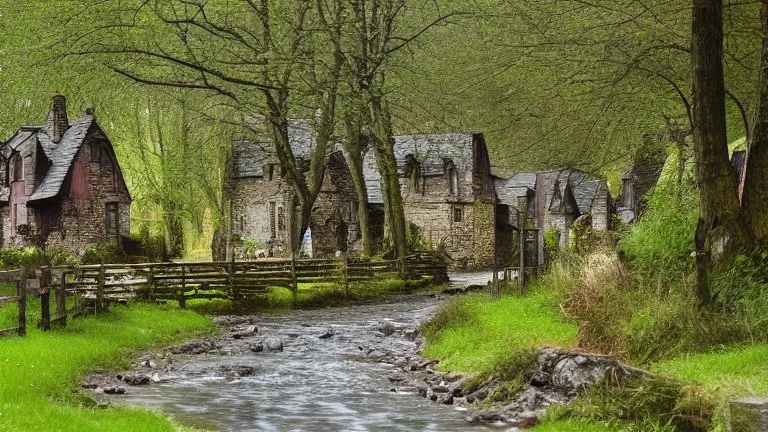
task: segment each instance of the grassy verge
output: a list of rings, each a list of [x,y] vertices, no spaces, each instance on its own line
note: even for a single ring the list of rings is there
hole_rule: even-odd
[[[132,351],[166,344],[213,330],[213,325],[210,319],[188,311],[182,311],[175,308],[135,304],[128,308],[116,307],[106,314],[95,317],[80,318],[70,322],[68,328],[44,334],[31,327],[27,338],[0,338],[0,431],[49,431],[71,432],[112,430],[119,431],[174,431],[180,428],[159,414],[141,410],[121,408],[97,409],[89,398],[83,397],[76,389],[83,374],[95,368],[113,368],[124,366]]]
[[[270,287],[265,295],[242,302],[234,302],[227,300],[191,300],[187,302],[187,307],[198,312],[209,314],[224,314],[262,310],[284,310],[296,308],[303,309],[344,305],[349,303],[363,301],[387,295],[407,292],[429,286],[430,280],[412,281],[405,281],[397,279],[384,279],[350,284],[348,294],[343,285],[336,283],[323,283],[299,284],[299,288],[295,302],[291,290],[281,287]]]
[[[455,298],[448,303],[423,327],[427,343],[424,352],[426,356],[440,359],[440,368],[447,370],[473,374],[491,372],[499,364],[522,353],[530,352],[543,345],[570,347],[575,343],[577,331],[576,325],[563,319],[555,307],[556,295],[546,292],[536,292],[524,297],[508,295],[497,301],[480,294]]]

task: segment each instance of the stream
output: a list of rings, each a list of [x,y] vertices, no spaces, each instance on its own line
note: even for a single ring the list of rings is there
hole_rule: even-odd
[[[128,387],[125,395],[107,396],[111,403],[144,407],[165,413],[186,425],[222,431],[449,431],[490,430],[485,426],[468,424],[465,419],[466,413],[449,406],[430,401],[412,392],[396,389],[387,377],[396,370],[394,366],[376,361],[379,352],[395,353],[409,359],[415,358],[420,342],[407,337],[442,301],[442,296],[415,294],[384,298],[381,303],[303,311],[291,311],[281,315],[256,315],[247,323],[258,327],[258,334],[237,339],[225,334],[218,338],[219,348],[215,354],[174,355],[170,366],[156,372],[157,384]],[[249,348],[256,339],[261,340],[279,338],[284,346],[283,352],[253,352]],[[452,275],[452,283],[459,285],[484,284],[490,276],[486,274]],[[382,326],[397,329],[391,336],[381,331]],[[231,374],[239,368],[248,370],[246,374]]]

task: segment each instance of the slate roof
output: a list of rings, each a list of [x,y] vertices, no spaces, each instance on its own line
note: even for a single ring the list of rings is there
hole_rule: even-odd
[[[548,211],[564,211],[562,198],[570,199],[567,192],[566,187],[568,188],[575,202],[579,214],[585,214],[590,212],[599,186],[604,182],[604,180],[593,177],[586,173],[572,168],[566,168],[564,169],[538,173],[539,177],[539,184],[537,184],[537,193],[542,193],[550,199],[544,203],[544,208]]]
[[[448,160],[452,161],[458,172],[470,172],[474,169],[473,150],[473,144],[477,133],[467,132],[465,133],[451,133],[399,136],[394,137],[394,150],[399,175],[405,175],[407,156],[412,155],[420,164],[420,176],[444,176]],[[381,204],[383,201],[380,181],[381,177],[376,165],[374,149],[370,149],[364,156],[363,171],[367,189],[369,204]]]
[[[232,174],[233,178],[264,177],[264,169],[267,164],[278,164],[272,141],[254,141],[243,139],[233,141]],[[308,159],[316,142],[316,135],[310,121],[301,119],[289,120],[289,140],[295,159]]]
[[[517,197],[525,196],[530,192],[535,191],[536,185],[536,172],[522,172],[514,175],[508,179],[495,179],[494,184],[499,204],[506,205],[512,207],[517,207]]]
[[[46,156],[51,162],[51,167],[42,182],[30,196],[28,201],[35,201],[55,197],[59,192],[77,153],[84,141],[87,134],[94,122],[94,116],[86,115],[71,123],[69,127],[58,144],[52,142],[51,134],[45,125],[36,125],[22,126],[3,146],[3,156],[8,159],[14,150],[26,155],[31,150],[33,145],[39,143]],[[8,199],[6,191],[1,191],[0,196],[0,201]]]
[[[44,180],[32,194],[27,201],[36,201],[54,197],[58,194],[77,154],[86,137],[89,130],[94,122],[94,116],[86,115],[70,123],[69,127],[58,144],[53,143],[48,132],[44,129],[37,133],[37,137],[44,151],[52,164]]]

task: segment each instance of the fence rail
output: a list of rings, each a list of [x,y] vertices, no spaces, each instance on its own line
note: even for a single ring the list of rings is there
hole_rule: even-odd
[[[14,282],[17,288],[15,296],[0,297],[0,306],[18,302],[18,326],[0,331],[0,336],[15,334],[24,336],[26,332],[26,302],[28,294],[40,298],[41,312],[40,328],[46,331],[55,326],[65,326],[68,318],[90,311],[95,313],[106,308],[109,304],[137,298],[148,300],[175,300],[184,308],[189,299],[226,299],[238,301],[266,293],[269,287],[285,287],[297,293],[299,283],[339,283],[344,285],[347,293],[350,283],[370,280],[377,277],[402,275],[403,270],[398,260],[372,260],[342,259],[268,260],[217,262],[189,262],[48,266],[31,271],[17,270],[0,272],[0,282]],[[427,254],[419,253],[407,257],[408,278],[421,278],[430,277],[439,282],[448,280],[446,263]],[[67,296],[76,298],[75,307],[67,309]],[[51,293],[55,296],[55,314],[51,317]]]

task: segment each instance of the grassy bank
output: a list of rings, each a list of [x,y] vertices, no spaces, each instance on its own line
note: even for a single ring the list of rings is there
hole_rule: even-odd
[[[532,351],[542,345],[573,346],[577,333],[576,325],[563,319],[556,308],[556,296],[549,292],[537,292],[525,297],[506,296],[499,300],[491,300],[485,295],[479,294],[456,298],[447,303],[424,328],[427,344],[424,352],[426,356],[440,359],[440,367],[447,370],[473,374],[490,372],[499,364],[507,360]]]
[[[95,368],[114,368],[125,366],[132,352],[174,342],[213,330],[212,320],[192,312],[179,310],[173,307],[135,304],[128,308],[114,307],[109,313],[94,317],[81,318],[71,321],[66,329],[43,333],[31,328],[27,338],[0,338],[0,431],[51,431],[72,432],[112,430],[117,431],[172,431],[180,429],[161,415],[141,410],[118,408],[100,409],[93,406],[93,401],[77,392],[79,380],[86,372]]]
[[[340,306],[356,302],[360,302],[387,295],[407,293],[419,289],[430,289],[439,290],[440,286],[432,285],[430,280],[426,279],[418,281],[405,281],[397,279],[383,279],[349,284],[349,291],[340,283],[303,283],[298,285],[298,291],[295,300],[292,291],[283,287],[269,287],[265,295],[241,302],[233,302],[229,300],[193,300],[187,301],[187,307],[198,312],[209,314],[224,314],[245,312],[257,310],[273,310],[306,309],[335,306]]]

